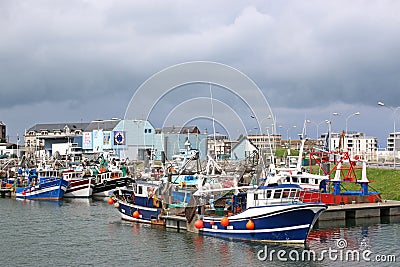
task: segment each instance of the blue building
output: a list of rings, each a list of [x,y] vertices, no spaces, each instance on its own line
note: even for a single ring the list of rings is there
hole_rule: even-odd
[[[119,134],[125,137],[122,143],[118,144],[118,142],[115,143],[116,147],[114,147],[120,151],[119,155],[122,157],[131,159],[142,160],[146,159],[146,157],[150,157],[154,150],[156,139],[156,132],[154,127],[149,121],[145,120],[121,120],[119,124],[114,128],[115,136],[114,140]]]
[[[236,160],[244,160],[249,157],[256,151],[258,151],[258,149],[245,135],[238,140],[237,144],[232,147],[231,155],[231,159]]]

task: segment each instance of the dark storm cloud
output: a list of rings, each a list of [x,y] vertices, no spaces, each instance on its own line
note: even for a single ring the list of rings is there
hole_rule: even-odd
[[[312,107],[318,108],[340,103],[375,107],[377,101],[382,100],[389,105],[398,106],[400,97],[400,34],[400,1],[201,1],[53,1],[47,0],[38,1],[6,0],[0,2],[0,28],[1,32],[0,53],[0,93],[1,119],[11,121],[15,115],[7,114],[7,109],[15,110],[16,106],[42,103],[46,101],[65,108],[69,106],[80,107],[87,118],[94,119],[101,115],[109,117],[124,113],[126,105],[137,87],[154,73],[174,64],[195,60],[209,60],[229,65],[242,71],[255,81],[264,92],[272,107],[284,110],[294,108],[308,110]],[[109,115],[96,109],[96,102],[104,102],[104,97],[110,102]],[[49,114],[40,114],[40,119],[57,121],[59,117],[53,117]]]

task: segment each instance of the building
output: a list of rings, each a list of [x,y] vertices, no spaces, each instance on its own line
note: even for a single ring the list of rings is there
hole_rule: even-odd
[[[360,155],[365,157],[369,160],[375,159],[378,148],[378,142],[376,137],[365,136],[365,134],[361,132],[348,132],[347,135],[343,132],[341,133],[332,133],[329,137],[329,141],[327,145],[325,143],[325,148],[327,148],[331,151],[345,151],[349,152],[350,156]],[[323,141],[327,139],[327,134],[322,134],[320,139],[318,143],[323,143]]]
[[[6,126],[1,120],[0,123],[0,143],[5,143],[7,141],[6,138]]]
[[[157,129],[154,139],[154,148],[153,152],[155,160],[161,160],[161,151],[164,151],[167,160],[171,160],[173,156],[181,153],[188,146],[185,144],[190,144],[190,148],[193,149],[198,150],[200,159],[205,160],[208,154],[207,143],[207,134],[202,134],[199,129],[195,126],[173,126],[171,127],[164,127],[161,129]]]
[[[168,159],[172,159],[172,156],[180,153],[180,149],[185,148],[185,143],[189,141],[193,149],[199,150],[201,158],[205,160],[207,153],[207,139],[206,135],[202,134],[196,126],[173,127],[165,127],[160,130],[156,130],[150,122],[145,120],[122,120],[117,118],[109,120],[95,120],[89,123],[66,123],[44,124],[37,124],[26,131],[24,139],[27,154],[43,157],[49,157],[54,155],[58,157],[79,160],[82,156],[93,157],[100,154],[110,154],[135,160],[145,160],[150,159],[161,160],[161,152],[164,151]]]
[[[387,150],[393,152],[395,149],[395,151],[399,151],[400,149],[400,132],[391,132],[393,133],[389,133],[389,135],[387,139]]]
[[[389,134],[387,138],[387,145],[386,149],[380,149],[378,153],[378,160],[386,161],[386,160],[394,162],[393,161],[393,159],[396,158],[396,160],[399,156],[400,144],[400,132],[393,132]]]
[[[0,159],[6,158],[10,158],[14,157],[16,158],[20,156],[21,156],[21,150],[18,146],[17,144],[4,142],[0,143]]]
[[[266,150],[278,148],[282,146],[282,141],[281,136],[280,134],[270,135],[264,135],[260,134],[262,135],[248,135],[247,137],[249,141],[251,141],[254,145],[260,149]]]
[[[156,132],[154,127],[149,121],[145,120],[138,120],[123,120],[118,123],[114,129],[114,142],[113,147],[116,151],[119,156],[135,160],[144,160],[152,155],[154,149],[155,137]]]
[[[125,144],[125,134],[121,132],[115,130],[116,126],[121,123],[121,119],[113,119],[109,120],[95,120],[90,122],[84,130],[82,134],[82,147],[83,153],[87,156],[100,154],[104,152],[107,153],[114,153],[116,144],[120,144],[121,145]]]
[[[231,158],[231,154],[232,148],[238,141],[234,140],[234,141],[228,139],[228,137],[219,133],[215,133],[217,134],[211,134],[207,136],[207,142],[208,152],[210,155],[214,155],[219,159],[227,159]]]
[[[197,126],[170,126],[166,127],[164,127],[160,130],[159,128],[157,131],[157,133],[170,134],[200,134],[200,131]]]
[[[259,151],[258,149],[246,136],[242,136],[232,148],[231,154],[232,154],[231,158],[234,160],[245,160],[252,157],[254,155]]]
[[[33,154],[37,156],[52,156],[53,154],[52,148],[53,144],[70,143],[82,144],[82,134],[83,132],[89,124],[87,123],[52,123],[50,124],[37,124],[27,130],[24,135],[24,141],[25,149],[27,154]]]

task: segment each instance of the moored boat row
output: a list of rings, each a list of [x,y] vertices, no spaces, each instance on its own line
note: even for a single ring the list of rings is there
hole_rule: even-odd
[[[228,188],[216,190],[198,190],[192,193],[191,199],[186,205],[178,206],[173,197],[167,199],[161,194],[166,185],[157,185],[149,183],[139,183],[135,190],[115,190],[109,203],[114,205],[123,220],[135,222],[154,224],[166,226],[166,218],[173,216],[177,217],[187,225],[185,229],[191,229],[201,234],[224,238],[246,240],[270,242],[297,243],[304,243],[310,230],[322,212],[328,207],[321,203],[309,204],[300,201],[300,188],[294,185],[290,185]],[[224,198],[214,199],[214,195],[219,191],[225,191]],[[238,191],[236,195],[231,191]],[[156,188],[153,192],[151,188]],[[147,192],[152,192],[150,196]]]
[[[104,197],[108,196],[111,190],[122,187],[125,188],[130,185],[133,179],[125,173],[118,169],[107,169],[103,168],[100,172],[95,173],[82,170],[70,169],[64,169],[62,170],[50,168],[46,168],[40,170],[32,169],[24,171],[20,170],[18,178],[8,179],[5,184],[6,188],[10,191],[10,195],[20,199],[41,200],[60,200],[64,198],[75,198]]]

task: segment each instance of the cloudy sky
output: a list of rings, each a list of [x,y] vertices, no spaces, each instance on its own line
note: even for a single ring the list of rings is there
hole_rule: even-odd
[[[157,72],[176,64],[193,61],[209,61],[222,63],[241,71],[254,81],[263,92],[273,112],[282,135],[296,135],[305,119],[311,120],[306,131],[314,139],[319,123],[319,133],[327,130],[323,120],[330,119],[335,131],[344,130],[347,119],[349,130],[356,130],[378,138],[381,146],[385,148],[387,132],[393,131],[393,112],[388,108],[378,107],[377,102],[382,101],[389,107],[400,107],[400,1],[300,1],[207,1],[174,1],[36,0],[1,0],[0,5],[0,120],[5,123],[11,141],[37,123],[86,122],[98,119],[123,118],[129,102],[140,85]],[[166,98],[165,105],[178,105],[173,98]],[[359,116],[348,117],[355,112],[361,112]],[[187,94],[194,88],[188,87]],[[335,111],[340,116],[332,116]]]

